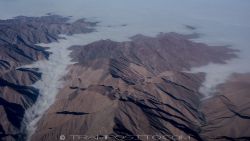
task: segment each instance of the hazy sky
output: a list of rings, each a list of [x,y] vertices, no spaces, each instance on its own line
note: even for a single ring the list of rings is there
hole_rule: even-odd
[[[163,18],[168,19],[174,18],[174,16],[177,16],[179,20],[188,18],[191,19],[210,20],[214,20],[215,22],[219,22],[223,19],[223,22],[229,22],[236,25],[243,24],[241,21],[244,21],[244,25],[250,25],[249,17],[249,13],[250,4],[249,0],[190,0],[186,1],[180,0],[69,0],[24,0],[0,0],[0,18],[8,18],[19,15],[26,15],[31,16],[42,15],[49,12],[53,12],[59,14],[80,17],[95,17],[121,21],[135,17],[138,17],[132,20],[137,20],[139,15],[144,17],[149,17],[153,19]]]

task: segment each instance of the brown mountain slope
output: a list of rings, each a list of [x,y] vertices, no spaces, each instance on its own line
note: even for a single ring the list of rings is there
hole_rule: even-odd
[[[250,74],[235,74],[228,82],[218,87],[218,92],[217,96],[208,100],[203,103],[202,109],[204,113],[207,118],[207,125],[203,127],[203,135],[211,140],[240,140],[245,141],[250,140]]]
[[[204,116],[200,110],[200,95],[198,90],[204,78],[202,74],[192,74],[181,72],[182,70],[187,69],[193,66],[198,66],[206,64],[210,62],[217,62],[222,63],[227,59],[234,57],[233,51],[225,47],[210,47],[204,44],[191,42],[186,36],[173,33],[161,34],[154,38],[139,35],[132,38],[132,41],[119,43],[108,40],[98,41],[85,46],[73,47],[72,58],[80,63],[71,66],[69,74],[65,78],[66,84],[64,88],[60,90],[56,101],[39,122],[37,132],[33,135],[32,140],[42,140],[50,141],[59,139],[60,135],[65,135],[67,140],[81,139],[85,140],[89,138],[98,136],[103,138],[108,137],[108,140],[140,140],[154,140],[154,135],[158,135],[158,140],[175,140],[179,138],[194,140],[203,140],[200,135],[202,128],[206,121]],[[148,135],[148,139],[144,136],[139,137],[136,135]],[[71,135],[81,135],[80,137]]]

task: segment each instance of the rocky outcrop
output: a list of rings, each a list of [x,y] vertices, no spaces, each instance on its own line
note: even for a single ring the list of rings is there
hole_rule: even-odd
[[[132,40],[127,42],[116,42],[109,40],[98,41],[85,46],[80,46],[72,47],[73,52],[72,55],[73,59],[78,62],[70,67],[70,72],[63,78],[66,82],[65,87],[60,90],[56,101],[50,108],[38,124],[37,132],[32,136],[32,140],[58,140],[61,136],[67,140],[88,140],[91,138],[100,138],[108,140],[197,140],[205,140],[201,134],[206,123],[206,118],[200,109],[200,95],[198,90],[204,79],[204,74],[192,74],[181,71],[191,67],[203,65],[212,62],[222,63],[227,59],[234,57],[233,51],[225,47],[210,47],[204,44],[192,42],[188,40],[188,36],[171,33],[166,34],[161,34],[155,38],[138,35],[132,38]]]
[[[87,22],[83,19],[70,23],[68,18],[55,15],[47,15],[49,16],[35,17],[26,17],[22,16],[7,20],[0,20],[0,111],[1,115],[0,122],[0,140],[14,140],[17,136],[25,109],[29,108],[36,100],[39,93],[39,91],[31,86],[33,84],[38,80],[39,80],[42,74],[36,68],[30,69],[20,68],[21,66],[30,64],[38,60],[47,59],[50,53],[44,47],[40,47],[37,43],[47,43],[56,41],[60,38],[58,34],[65,34],[70,35],[76,33],[84,33],[93,31],[92,27],[97,23]]]

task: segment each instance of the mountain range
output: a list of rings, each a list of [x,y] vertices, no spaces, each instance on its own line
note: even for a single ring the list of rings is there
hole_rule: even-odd
[[[199,34],[191,34],[185,35],[171,32],[169,33],[160,33],[154,37],[138,34],[131,37],[129,41],[120,42],[109,40],[99,40],[86,45],[70,46],[71,52],[70,56],[75,63],[68,67],[69,71],[67,75],[62,78],[65,83],[60,89],[55,102],[46,112],[38,122],[36,132],[31,136],[32,141],[78,140],[94,140],[98,138],[104,140],[139,140],[143,141],[150,140],[192,140],[196,141],[229,140],[250,140],[250,109],[249,98],[250,74],[235,74],[225,83],[218,86],[215,96],[209,99],[202,100],[203,96],[199,89],[204,81],[205,73],[192,73],[187,71],[192,68],[214,63],[224,64],[228,60],[236,57],[236,51],[226,46],[212,46],[193,41],[192,38],[198,38]],[[25,111],[35,104],[39,95],[39,89],[33,88],[33,84],[41,79],[42,73],[38,68],[25,68],[25,66],[40,60],[48,60],[51,53],[47,49],[39,45],[39,43],[51,43],[63,38],[60,34],[72,35],[94,32],[98,22],[89,22],[84,19],[69,22],[70,18],[56,15],[49,15],[40,17],[28,17],[22,16],[7,20],[0,20],[0,124],[0,140],[8,141],[23,140],[22,123]]]

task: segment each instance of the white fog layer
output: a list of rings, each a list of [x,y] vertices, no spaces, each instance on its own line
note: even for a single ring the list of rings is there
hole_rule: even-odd
[[[69,55],[70,51],[66,49],[71,45],[71,40],[69,39],[67,40],[61,40],[57,43],[45,44],[40,44],[41,46],[50,47],[49,51],[53,53],[49,56],[49,58],[48,62],[47,60],[39,61],[31,65],[25,67],[31,67],[39,68],[39,69],[42,73],[42,78],[33,85],[34,87],[39,89],[39,95],[36,102],[32,107],[27,110],[24,116],[23,124],[23,128],[24,132],[27,132],[27,136],[28,140],[29,140],[31,136],[35,131],[37,122],[38,122],[46,110],[53,104],[55,97],[58,92],[58,89],[62,86],[63,82],[60,80],[63,76],[67,74],[67,66],[72,63],[70,58]]]
[[[206,97],[210,97],[218,84],[224,83],[227,78],[233,73],[241,73],[250,72],[250,11],[250,0],[190,0],[186,1],[182,0],[70,0],[44,0],[40,1],[28,0],[0,0],[0,18],[5,19],[21,15],[28,16],[42,16],[47,13],[51,13],[66,16],[73,16],[72,19],[85,18],[91,21],[101,21],[97,28],[97,32],[67,37],[66,40],[61,40],[57,43],[53,43],[45,45],[51,47],[50,51],[54,54],[50,56],[48,61],[41,61],[32,65],[32,67],[39,67],[42,73],[42,80],[37,82],[34,86],[40,90],[40,95],[36,104],[25,113],[25,118],[29,131],[29,135],[33,134],[36,128],[36,124],[45,112],[53,103],[58,92],[58,88],[62,87],[63,82],[59,80],[67,73],[67,66],[72,63],[67,55],[71,52],[67,48],[73,45],[84,45],[102,39],[110,39],[116,41],[120,41],[129,40],[129,37],[138,34],[142,34],[150,36],[154,36],[161,32],[194,33],[192,32],[200,33],[202,36],[194,41],[203,42],[212,45],[230,45],[231,48],[241,50],[237,54],[239,58],[231,60],[226,64],[210,64],[206,66],[191,69],[191,73],[202,72],[206,72],[206,79],[203,85],[200,89],[201,93]],[[184,26],[189,25],[196,28],[192,31]],[[122,26],[124,24],[127,26]]]

